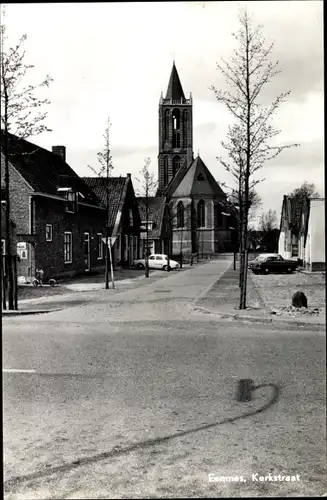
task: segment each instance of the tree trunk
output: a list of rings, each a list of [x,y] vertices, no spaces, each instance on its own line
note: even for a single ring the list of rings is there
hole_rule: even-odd
[[[240,172],[239,185],[239,219],[238,223],[239,227],[238,226],[239,232],[239,285],[240,289],[242,287],[243,277],[243,268],[244,270],[243,262],[244,264],[243,255],[243,230],[242,232],[243,224],[243,210],[242,181],[243,183],[242,176],[243,174],[241,170]]]
[[[246,297],[246,292],[245,271],[245,251],[246,247],[245,242],[246,235],[245,230],[246,225],[245,224],[244,218],[245,214],[243,210],[243,213],[242,218],[243,218],[241,226],[242,226],[241,243],[241,251],[240,256],[241,260],[240,279],[241,279],[240,286],[240,304],[239,309],[245,309]]]
[[[145,277],[148,278],[149,276],[149,261],[148,256],[149,258],[148,251],[148,229],[149,219],[148,221],[149,215],[149,210],[148,191],[148,187],[146,187],[146,243],[145,262]]]
[[[251,129],[250,131],[251,108],[250,85],[250,79],[249,58],[250,60],[249,48],[250,42],[248,30],[248,25],[246,25],[246,98],[247,102],[246,119],[246,165],[244,181],[244,213],[242,218],[244,225],[242,229],[243,237],[243,253],[244,257],[243,266],[243,280],[241,288],[241,294],[240,309],[246,309],[246,301],[247,269],[246,261],[247,245],[248,220],[249,200],[249,188],[250,166]]]
[[[109,289],[109,250],[108,246],[109,242],[109,185],[108,187],[109,179],[109,168],[107,163],[106,176],[106,248],[105,269],[105,289]]]

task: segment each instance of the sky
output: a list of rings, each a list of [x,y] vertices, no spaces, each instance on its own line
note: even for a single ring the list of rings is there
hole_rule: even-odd
[[[6,5],[5,21],[9,44],[13,45],[26,32],[26,62],[35,65],[28,73],[28,83],[38,83],[48,74],[55,80],[40,94],[49,98],[47,125],[53,131],[31,138],[31,142],[50,150],[53,145],[65,145],[67,162],[81,176],[93,176],[88,166],[98,169],[97,153],[105,146],[103,137],[108,116],[111,122],[110,135],[114,177],[132,173],[134,188],[140,188],[137,180],[145,158],[150,157],[152,170],[157,176],[158,134],[158,105],[161,91],[166,92],[173,61],[176,65],[186,97],[193,93],[193,148],[195,156],[199,154],[217,181],[233,187],[235,182],[216,158],[225,154],[221,146],[232,118],[224,106],[218,103],[209,87],[224,88],[224,79],[215,66],[221,59],[230,60],[236,47],[232,33],[239,29],[238,13],[240,8],[246,7],[254,25],[260,24],[267,44],[274,42],[272,61],[279,61],[280,72],[266,87],[263,104],[268,105],[280,92],[291,91],[289,98],[279,109],[274,119],[274,125],[279,129],[278,144],[300,143],[300,147],[287,149],[257,172],[256,180],[264,179],[256,188],[263,201],[256,214],[272,209],[276,210],[279,221],[283,196],[307,181],[315,184],[318,191],[324,197],[323,134],[324,101],[323,96],[323,3],[315,0],[302,1],[195,2],[10,4]]]

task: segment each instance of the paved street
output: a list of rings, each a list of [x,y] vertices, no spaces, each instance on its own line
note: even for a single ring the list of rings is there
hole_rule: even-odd
[[[129,498],[282,496],[321,495],[326,491],[325,470],[325,331],[300,330],[298,326],[223,321],[193,310],[192,301],[206,292],[231,264],[227,261],[213,261],[180,273],[170,273],[149,284],[144,282],[131,290],[97,290],[91,302],[44,315],[3,318],[3,357],[5,488],[7,500],[83,498]],[[252,378],[256,385],[274,384],[256,389],[251,402],[241,403],[235,400],[236,383],[240,378]],[[257,474],[264,477],[270,474],[299,475],[300,479],[293,482],[257,481]],[[243,476],[245,482],[208,482],[208,474],[219,476]]]

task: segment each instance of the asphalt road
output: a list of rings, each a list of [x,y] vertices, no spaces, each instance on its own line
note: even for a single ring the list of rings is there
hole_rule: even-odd
[[[190,304],[193,299],[206,291],[229,264],[219,260],[125,292],[105,291],[95,294],[95,302],[44,315],[3,319],[4,456],[6,499],[123,498],[284,496],[321,495],[327,490],[325,481],[325,332],[299,331],[298,327],[214,320],[212,316],[193,312]],[[235,398],[237,383],[240,378],[252,378],[256,385],[269,384],[254,391],[252,402],[240,403]],[[297,479],[271,481],[271,477],[279,474]],[[209,482],[209,473],[220,478],[219,482]],[[242,476],[243,481],[235,481],[235,476]]]

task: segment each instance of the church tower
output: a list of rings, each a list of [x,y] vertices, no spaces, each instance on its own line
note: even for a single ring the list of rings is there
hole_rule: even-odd
[[[189,165],[193,159],[193,137],[192,114],[192,97],[190,93],[190,99],[186,99],[183,90],[174,61],[165,98],[161,95],[159,103],[159,144],[158,167],[158,194],[161,194],[180,168],[185,165]]]

